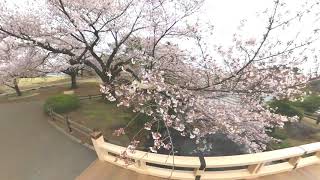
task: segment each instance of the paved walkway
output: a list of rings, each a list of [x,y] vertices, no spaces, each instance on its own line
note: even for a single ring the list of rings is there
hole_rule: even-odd
[[[20,103],[0,104],[0,180],[73,180],[97,158],[94,152],[71,140],[48,124],[46,116],[42,113],[42,104],[38,102],[26,102]]]
[[[99,160],[96,160],[85,170],[75,179],[78,180],[169,180],[167,179],[159,178],[151,176],[136,173],[136,172],[126,169],[127,168],[117,166],[107,162],[103,162]]]
[[[168,179],[154,177],[140,174],[138,174],[132,171],[109,163],[97,160],[91,164],[86,170],[82,172],[76,180],[166,180]],[[282,173],[258,178],[253,180],[320,180],[320,164],[306,167],[289,172]]]

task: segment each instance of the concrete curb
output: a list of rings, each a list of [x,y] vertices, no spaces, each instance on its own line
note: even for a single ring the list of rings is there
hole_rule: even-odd
[[[8,97],[9,102],[10,101],[24,99],[36,96],[40,94],[41,93],[33,93],[33,94],[25,96],[10,97]]]

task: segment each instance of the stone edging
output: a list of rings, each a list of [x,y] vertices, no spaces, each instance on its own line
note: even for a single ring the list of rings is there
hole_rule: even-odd
[[[24,96],[22,94],[22,96],[8,97],[9,102],[10,101],[23,99],[36,96],[40,94],[41,93],[32,93],[32,94]]]

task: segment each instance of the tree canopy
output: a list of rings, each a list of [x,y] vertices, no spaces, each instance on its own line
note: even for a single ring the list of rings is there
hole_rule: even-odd
[[[309,58],[316,58],[317,49],[312,46],[319,38],[318,27],[310,27],[312,32],[303,32],[290,25],[299,23],[311,14],[315,21],[320,17],[315,10],[320,7],[318,1],[308,1],[296,11],[290,11],[286,3],[276,0],[273,5],[260,14],[265,20],[264,32],[258,36],[246,37],[241,29],[246,23],[241,24],[239,31],[235,33],[231,46],[208,43],[208,34],[215,33],[212,25],[205,26],[199,19],[198,13],[204,0],[178,0],[174,1],[164,0],[155,1],[145,0],[91,0],[87,1],[69,0],[48,0],[44,9],[40,12],[12,13],[1,2],[0,21],[0,34],[5,38],[10,37],[54,55],[56,62],[60,59],[68,59],[67,67],[87,66],[94,70],[103,82],[101,90],[109,101],[117,101],[118,105],[132,108],[136,112],[147,114],[151,120],[145,124],[145,130],[150,131],[155,144],[149,149],[154,152],[161,148],[169,149],[175,153],[170,134],[175,131],[200,143],[202,138],[215,133],[222,133],[235,142],[247,147],[248,153],[264,150],[271,138],[266,132],[270,127],[281,126],[291,118],[270,112],[263,100],[266,96],[272,96],[278,99],[296,97],[302,94],[308,80],[317,76],[317,71],[307,75],[299,68]],[[139,141],[133,137],[128,149],[134,150]],[[192,43],[192,50],[182,48],[183,43]],[[294,34],[288,37],[279,37],[280,32]],[[116,131],[118,135],[124,134],[125,129],[121,128]],[[165,131],[159,131],[160,123],[165,126]]]

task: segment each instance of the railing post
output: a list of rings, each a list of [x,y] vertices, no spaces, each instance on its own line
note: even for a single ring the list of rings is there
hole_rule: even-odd
[[[194,170],[196,171],[194,172],[195,176],[195,180],[200,180],[201,179],[201,175],[206,171],[203,169],[198,168]]]
[[[199,180],[201,179],[201,175],[205,172],[206,164],[204,157],[202,154],[199,154],[198,158],[199,156],[200,166],[200,167],[196,169],[195,169],[194,173],[195,177],[195,180]]]
[[[301,160],[301,156],[296,156],[298,157],[294,157],[290,158],[288,162],[289,162],[289,165],[290,163],[293,167],[293,169],[296,169],[300,160]]]
[[[96,132],[91,133],[91,138],[94,148],[99,159],[99,160],[103,161],[104,159],[104,154],[108,152],[106,152],[105,153],[101,147],[104,142],[104,138],[102,134],[102,132],[98,131],[94,131]]]
[[[72,130],[69,120],[69,116],[66,116],[65,118],[67,127],[70,134],[72,131]]]
[[[50,107],[49,114],[51,117],[52,121],[54,121],[55,120],[53,112],[53,109],[51,108]]]
[[[147,169],[147,166],[145,161],[141,160],[137,160],[137,164],[140,169],[144,171],[148,170]]]
[[[253,174],[257,174],[264,165],[264,163],[261,163],[257,164],[249,165],[247,169],[248,169],[249,173]]]

